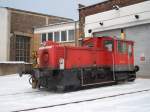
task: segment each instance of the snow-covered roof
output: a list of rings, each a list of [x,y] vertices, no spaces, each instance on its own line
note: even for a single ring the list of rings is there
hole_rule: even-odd
[[[0,61],[0,64],[30,64],[32,63],[28,63],[23,61]]]

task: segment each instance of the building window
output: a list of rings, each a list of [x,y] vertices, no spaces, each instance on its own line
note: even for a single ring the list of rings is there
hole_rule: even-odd
[[[74,40],[75,35],[75,31],[73,30],[69,30],[68,33],[68,41],[70,41]]]
[[[43,33],[41,39],[42,37],[41,42],[47,41],[46,40],[46,33]]]
[[[61,41],[67,41],[67,32],[65,31],[61,31]]]
[[[48,40],[53,41],[53,33],[51,32],[52,33],[48,33]]]
[[[61,39],[59,39],[60,37],[60,33],[58,32],[54,32],[54,41],[57,42]]]
[[[16,39],[16,61],[22,61],[29,62],[30,58],[30,38],[29,37],[21,36],[17,36]]]

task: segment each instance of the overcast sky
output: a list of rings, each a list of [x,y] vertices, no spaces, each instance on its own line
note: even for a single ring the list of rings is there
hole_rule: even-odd
[[[3,7],[9,7],[14,8],[21,9],[29,11],[38,12],[51,15],[59,16],[64,17],[71,18],[75,20],[78,20],[78,6],[79,2],[81,4],[87,5],[86,6],[90,5],[104,1],[106,0],[0,0],[0,6]]]

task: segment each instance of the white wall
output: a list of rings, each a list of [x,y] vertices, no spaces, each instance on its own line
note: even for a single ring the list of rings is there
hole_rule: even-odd
[[[46,26],[44,26],[40,28],[35,28],[34,30],[34,34],[39,34],[46,33],[46,37],[48,40],[48,33],[51,33],[49,32],[53,33],[53,38],[52,36],[54,42],[54,32],[59,32],[60,36],[59,34],[59,42],[73,42],[76,40],[70,40],[69,37],[69,30],[74,30],[79,29],[79,23],[77,22],[70,22],[68,23],[63,23],[53,24]],[[61,38],[61,31],[66,31],[67,34],[66,37],[67,38],[66,41],[62,41]],[[74,37],[75,39],[75,34]]]
[[[127,27],[132,26],[140,25],[143,24],[150,23],[150,1],[147,1],[140,3],[124,7],[123,7],[118,10],[112,10],[88,16],[85,19],[85,36],[87,37],[91,35],[88,32],[89,29],[92,29],[92,32],[96,32],[110,30],[114,29]],[[135,15],[139,15],[139,19],[137,19],[136,20]],[[98,23],[103,22],[103,26],[102,26]]]
[[[0,8],[0,61],[8,61],[9,59],[9,48],[10,44],[9,46],[10,41],[9,43],[10,28],[10,23],[9,25],[10,21],[8,20],[10,20],[9,16],[10,17],[8,10],[5,8]]]
[[[65,24],[61,23],[63,24],[56,24],[47,26],[40,28],[35,28],[34,31],[35,35],[37,33],[46,33],[50,32],[61,31],[66,30],[75,29],[75,24],[76,23],[63,23]],[[79,28],[79,25],[77,21],[77,26],[76,27]]]

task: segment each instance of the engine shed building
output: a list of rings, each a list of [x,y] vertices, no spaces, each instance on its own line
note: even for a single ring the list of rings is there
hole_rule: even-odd
[[[33,48],[33,35],[34,31],[33,29],[34,27],[38,27],[50,24],[65,22],[71,22],[74,20],[67,18],[61,17],[44,14],[33,12],[17,9],[5,7],[0,7],[0,62],[5,61],[21,61],[30,62],[31,58],[31,52]]]
[[[78,45],[79,33],[79,26],[78,21],[75,21],[71,22],[65,22],[54,24],[50,24],[45,26],[39,27],[34,28],[34,40],[33,38],[34,45],[34,49],[36,52],[39,47],[41,43],[42,45],[43,41],[45,41],[49,40],[55,42],[56,42],[62,45],[65,45],[74,46]]]
[[[79,29],[80,37],[99,36],[115,36],[121,38],[123,33],[123,37],[130,40],[134,40],[135,42],[135,64],[140,66],[140,70],[138,73],[139,75],[147,77],[147,76],[150,77],[150,52],[149,47],[150,43],[149,39],[150,39],[149,35],[150,29],[150,1],[148,0],[106,0],[106,1],[89,6],[85,7],[79,8]]]

